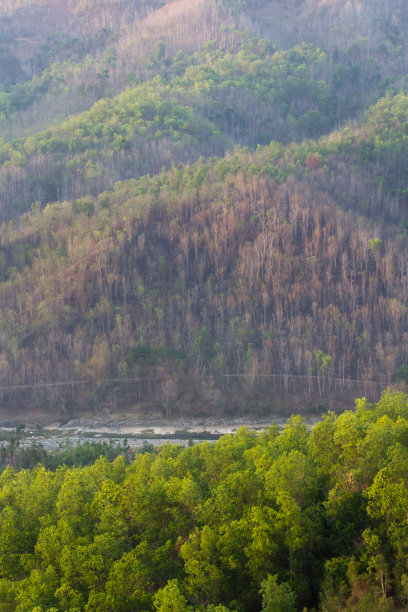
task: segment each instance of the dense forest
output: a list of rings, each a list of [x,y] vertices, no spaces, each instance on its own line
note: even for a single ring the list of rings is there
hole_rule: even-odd
[[[130,461],[123,455],[111,462],[103,458],[85,467],[62,466],[50,471],[40,466],[28,471],[7,467],[0,475],[0,602],[2,610],[30,611],[112,611],[149,610],[182,612],[192,610],[293,612],[297,610],[389,612],[408,609],[407,503],[408,396],[387,391],[376,405],[357,399],[356,411],[347,411],[337,417],[331,412],[310,432],[300,417],[292,417],[282,431],[276,425],[256,433],[245,428],[214,443],[205,442],[187,448],[165,445],[154,452],[139,453]]]

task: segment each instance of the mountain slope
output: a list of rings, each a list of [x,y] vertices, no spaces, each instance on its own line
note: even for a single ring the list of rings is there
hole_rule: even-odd
[[[13,205],[29,207],[34,197],[42,202],[100,192],[116,180],[154,173],[173,163],[193,161],[201,155],[219,154],[239,143],[253,145],[270,141],[272,137],[287,141],[296,137],[319,135],[335,122],[340,106],[334,86],[321,78],[325,68],[325,54],[308,47],[299,47],[287,52],[265,53],[255,47],[253,52],[227,54],[214,48],[191,58],[186,66],[181,60],[180,75],[169,79],[158,78],[129,89],[115,98],[100,100],[90,110],[54,127],[12,144],[2,140],[1,175],[3,218],[13,214]]]
[[[387,385],[408,361],[406,350],[407,257],[406,210],[399,184],[399,167],[408,153],[404,140],[397,155],[383,167],[383,156],[393,141],[392,125],[407,102],[402,95],[379,102],[361,128],[284,149],[276,143],[253,154],[237,151],[232,157],[172,170],[155,177],[122,183],[99,196],[53,205],[22,218],[20,231],[10,226],[2,232],[2,283],[0,287],[2,378],[6,386],[78,381],[84,386],[63,386],[50,389],[29,390],[24,401],[33,404],[45,395],[53,408],[67,401],[68,411],[96,403],[142,406],[149,398],[154,409],[226,409],[233,404],[268,410],[285,401],[284,376],[296,377],[300,394],[313,387],[314,402],[330,390],[344,399],[350,391],[346,379],[376,380]],[[21,391],[5,395],[6,402],[21,401]],[[273,377],[280,383],[271,394]]]
[[[0,91],[0,216],[4,224],[0,234],[0,364],[4,410],[22,406],[69,414],[102,406],[168,411],[277,410],[301,397],[302,404],[341,403],[362,392],[375,397],[384,384],[407,377],[406,322],[407,287],[406,237],[407,95],[395,92],[404,88],[406,10],[397,0],[387,8],[378,3],[268,2],[117,2],[108,0],[95,12],[93,2],[70,3],[60,12],[58,2],[4,3],[0,26],[3,53],[10,59]],[[31,26],[36,50],[28,56],[24,46]],[[38,49],[43,28],[51,34]]]

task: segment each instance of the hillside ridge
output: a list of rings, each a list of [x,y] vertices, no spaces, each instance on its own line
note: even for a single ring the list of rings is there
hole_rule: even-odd
[[[212,0],[168,3],[152,0],[140,2],[104,0],[96,14],[90,1],[66,5],[72,19],[55,15],[53,29],[31,61],[31,74],[22,75],[23,64],[13,52],[13,31],[36,38],[52,19],[44,3],[4,4],[0,35],[5,71],[0,77],[0,287],[0,401],[2,410],[50,414],[65,418],[93,412],[111,414],[122,410],[144,415],[224,414],[283,414],[295,404],[307,414],[351,405],[356,394],[376,400],[384,385],[403,386],[408,381],[407,326],[407,215],[408,105],[403,72],[408,57],[403,35],[408,15],[401,2],[361,4],[248,2]],[[279,33],[264,16],[280,10]]]

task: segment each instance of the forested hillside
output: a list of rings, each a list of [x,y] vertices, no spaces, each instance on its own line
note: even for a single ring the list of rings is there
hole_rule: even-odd
[[[19,422],[15,436],[0,444],[0,610],[23,612],[96,611],[321,612],[394,612],[408,609],[407,507],[408,381],[408,5],[402,0],[0,0],[0,423]],[[245,428],[214,443],[130,450],[105,442],[61,447],[55,452],[20,442],[21,423],[48,423],[80,417],[129,421],[128,415],[146,421],[247,416],[272,420],[298,412],[306,418],[324,415],[310,430],[301,416],[291,416],[283,429],[275,425],[256,433]]]
[[[336,7],[339,27],[333,28],[333,14],[316,5],[302,11],[278,2],[250,3],[197,0],[190,2],[180,0],[161,6],[161,2],[106,2],[96,8],[89,2],[62,5],[55,0],[41,3],[32,2],[3,8],[4,52],[10,59],[3,64],[10,74],[4,77],[0,102],[1,134],[0,208],[3,218],[10,218],[35,201],[45,202],[99,192],[117,180],[159,171],[162,166],[193,161],[201,155],[222,154],[236,144],[260,145],[274,139],[288,142],[310,136],[316,137],[356,114],[385,93],[387,87],[404,87],[399,76],[405,61],[400,31],[393,31],[388,9],[380,17],[379,6],[367,14]],[[287,24],[308,23],[308,37],[284,27],[277,38],[274,20],[280,16]],[[28,40],[33,44],[29,58],[23,43]],[[31,35],[30,27],[43,43],[39,46]],[[405,13],[400,10],[399,24],[405,25]],[[323,38],[330,31],[331,45]],[[280,50],[283,31],[285,53]],[[347,28],[349,46],[343,39]],[[307,40],[310,46],[297,47]]]
[[[2,377],[7,386],[83,380],[81,387],[62,386],[44,390],[52,408],[68,402],[68,410],[102,402],[121,405],[148,402],[171,413],[173,407],[218,410],[252,404],[263,410],[277,409],[282,393],[271,393],[273,377],[295,376],[301,380],[300,392],[312,386],[316,404],[326,391],[348,395],[347,379],[375,380],[387,384],[398,378],[405,380],[408,357],[406,352],[407,246],[403,177],[408,151],[402,137],[398,150],[394,143],[396,126],[402,123],[408,99],[403,94],[383,100],[371,109],[362,127],[286,148],[275,143],[252,154],[240,149],[228,158],[174,168],[155,177],[121,183],[103,194],[48,206],[21,217],[19,230],[11,223],[3,229],[0,296],[1,320]],[[26,401],[44,403],[43,390],[26,390]],[[5,394],[6,401],[21,401],[22,391]]]
[[[227,411],[283,412],[290,406],[313,412],[324,406],[341,407],[359,393],[375,399],[387,383],[405,384],[408,378],[407,328],[408,272],[407,247],[407,97],[405,93],[407,8],[400,0],[366,2],[177,0],[173,2],[124,0],[61,2],[54,0],[3,2],[0,11],[0,168],[0,400],[3,411],[42,412],[66,417],[88,411],[136,410],[144,414],[219,413]]]
[[[0,604],[3,610],[107,611],[151,610],[162,611],[243,611],[293,612],[297,610],[390,612],[408,609],[407,503],[408,397],[401,393],[394,395],[387,392],[376,406],[358,399],[356,412],[348,411],[336,418],[331,412],[310,432],[299,417],[293,417],[282,431],[276,426],[257,433],[244,429],[213,444],[207,442],[187,448],[164,445],[157,452],[138,454],[129,465],[123,456],[111,463],[102,458],[88,467],[60,467],[54,472],[39,468],[17,471],[8,466],[0,475]]]

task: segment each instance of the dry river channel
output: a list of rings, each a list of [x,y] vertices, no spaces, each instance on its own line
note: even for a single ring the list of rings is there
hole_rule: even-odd
[[[254,430],[260,430],[268,427],[273,423],[283,426],[287,419],[278,417],[274,419],[261,419],[239,418],[235,419],[181,420],[156,421],[118,420],[112,419],[106,420],[78,419],[72,420],[64,424],[56,423],[45,425],[26,425],[19,428],[18,435],[20,442],[20,447],[27,447],[34,444],[41,445],[48,451],[58,450],[68,445],[76,446],[86,441],[91,442],[111,442],[115,444],[123,444],[130,449],[137,449],[147,445],[154,447],[164,443],[187,445],[205,440],[216,440],[223,435],[234,433],[244,426]],[[0,445],[15,437],[17,424],[10,421],[0,422]],[[317,420],[308,419],[308,425],[313,426]]]

